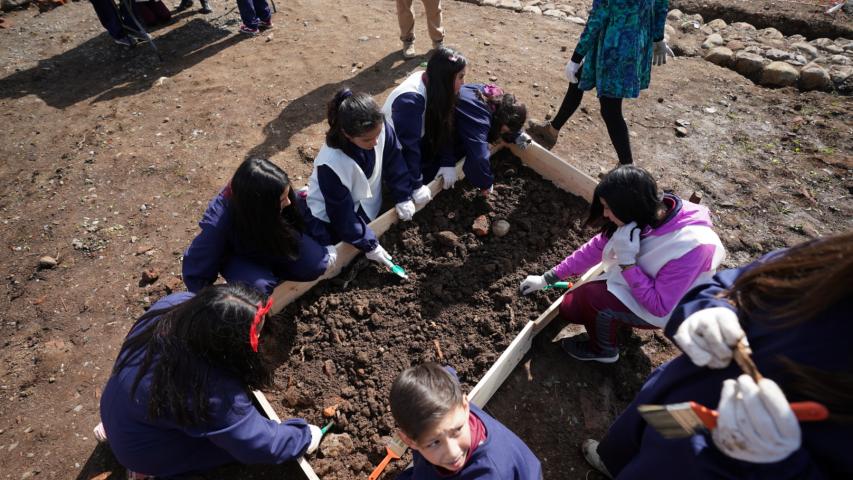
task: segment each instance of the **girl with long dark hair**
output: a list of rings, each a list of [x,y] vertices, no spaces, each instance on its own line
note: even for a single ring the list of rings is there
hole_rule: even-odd
[[[286,280],[305,282],[319,278],[336,259],[334,246],[324,247],[307,234],[301,214],[296,204],[296,197],[286,173],[270,161],[251,157],[240,165],[229,183],[210,203],[199,224],[201,230],[183,256],[183,279],[189,291],[196,292],[214,283],[220,273],[228,283],[244,283],[265,294],[271,294],[276,285]]]
[[[200,471],[235,462],[250,464],[284,462],[315,450],[322,435],[320,429],[300,419],[292,419],[279,424],[262,416],[253,405],[246,390],[265,387],[271,383],[271,372],[260,358],[261,334],[272,302],[259,293],[236,283],[208,287],[198,293],[182,292],[170,295],[158,301],[132,327],[120,350],[112,374],[101,395],[100,410],[103,430],[115,456],[129,471],[156,477],[169,477]]]
[[[464,84],[460,90],[456,104],[453,123],[455,131],[451,148],[442,148],[438,153],[441,157],[438,172],[443,178],[443,189],[451,189],[457,180],[455,162],[464,157],[463,171],[471,184],[480,189],[482,194],[486,196],[492,191],[494,178],[491,170],[490,159],[490,144],[505,143],[513,143],[520,139],[527,116],[526,106],[518,101],[512,94],[506,93],[497,85],[487,84]]]
[[[367,224],[379,215],[382,204],[383,184],[387,187],[396,204],[395,208],[400,220],[411,220],[416,210],[412,197],[413,190],[412,181],[393,127],[385,118],[373,98],[366,93],[354,93],[348,89],[339,90],[327,106],[328,129],[325,144],[320,150],[314,162],[314,170],[310,176],[306,200],[310,231],[322,244],[333,244],[339,241],[347,242],[365,253],[368,258],[384,265],[383,260],[391,259]]]
[[[595,189],[586,225],[598,228],[600,233],[578,249],[557,266],[541,275],[528,276],[520,285],[522,294],[528,294],[563,279],[583,273],[600,262],[605,269],[599,277],[566,294],[560,307],[560,316],[568,322],[584,324],[589,337],[588,341],[575,337],[563,339],[560,346],[571,356],[579,360],[612,363],[618,360],[617,330],[621,324],[635,328],[663,328],[679,300],[690,288],[709,281],[726,255],[724,248],[715,232],[707,208],[683,200],[672,194],[661,194],[653,177],[643,169],[628,165],[615,168],[604,177]]]
[[[853,351],[849,346],[853,331],[853,231],[768,254],[750,265],[719,272],[711,281],[690,291],[675,309],[664,331],[685,353],[655,370],[634,400],[610,428],[601,443],[589,439],[582,445],[585,456],[595,468],[621,478],[680,479],[684,478],[759,479],[853,478],[853,456],[849,455],[853,436]],[[636,409],[639,404],[669,404],[692,400],[718,411],[717,427],[710,433],[701,433],[685,439],[664,439],[639,416]],[[788,403],[813,400],[827,407],[830,418],[821,422],[798,423]],[[755,381],[731,361],[738,342],[748,343],[754,363],[764,378]]]
[[[430,191],[424,184],[424,177],[432,179],[440,166],[437,153],[443,149],[451,147],[453,138],[453,122],[457,96],[463,84],[466,71],[467,60],[459,52],[447,47],[441,47],[436,50],[428,61],[426,71],[415,71],[390,93],[383,107],[383,113],[393,126],[402,147],[403,155],[413,179],[413,201],[417,204],[424,204],[431,199]]]

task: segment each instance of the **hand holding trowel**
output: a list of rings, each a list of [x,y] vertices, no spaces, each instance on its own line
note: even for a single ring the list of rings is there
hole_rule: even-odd
[[[404,279],[408,279],[408,276],[403,268],[393,263],[391,255],[387,253],[381,245],[377,245],[372,251],[366,253],[366,257],[370,260],[378,263],[384,266],[393,273]]]

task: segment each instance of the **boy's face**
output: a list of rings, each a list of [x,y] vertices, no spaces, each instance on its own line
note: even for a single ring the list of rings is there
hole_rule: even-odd
[[[469,426],[469,404],[466,396],[462,405],[451,410],[439,421],[433,426],[422,434],[417,443],[400,431],[400,435],[404,442],[411,448],[418,451],[427,461],[434,465],[453,472],[460,470],[466,462],[471,443],[471,434]]]

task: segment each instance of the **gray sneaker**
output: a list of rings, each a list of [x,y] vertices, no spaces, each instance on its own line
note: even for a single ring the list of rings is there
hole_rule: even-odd
[[[570,338],[565,338],[560,341],[560,345],[567,354],[576,359],[582,361],[596,361],[602,363],[614,363],[619,360],[619,355],[618,351],[611,353],[604,352],[596,353],[590,350],[590,340],[579,340],[572,337]]]
[[[416,57],[417,55],[414,45],[414,42],[404,42],[403,45],[402,56],[406,59],[410,59]]]

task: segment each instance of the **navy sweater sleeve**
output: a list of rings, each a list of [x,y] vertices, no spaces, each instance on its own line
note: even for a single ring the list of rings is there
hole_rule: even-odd
[[[469,182],[476,187],[482,189],[490,188],[493,184],[493,177],[490,164],[490,154],[488,136],[491,123],[491,114],[485,104],[476,95],[479,85],[463,85],[460,92],[455,115],[457,137],[463,148],[466,158],[463,166],[463,170]]]
[[[366,252],[373,250],[379,243],[374,233],[363,219],[355,212],[352,198],[349,191],[330,167],[323,165],[317,167],[318,181],[326,206],[326,211],[329,217],[332,229],[341,240],[351,244],[360,250]]]
[[[385,121],[385,127],[386,131],[385,136],[385,143],[383,149],[383,158],[382,175],[385,185],[389,188],[392,197],[396,203],[404,202],[409,199],[413,191],[411,174],[403,156],[402,150],[394,129],[389,122]]]
[[[402,154],[411,176],[413,189],[420,188],[423,184],[422,180],[421,155],[421,146],[423,126],[423,114],[425,110],[425,99],[421,95],[412,92],[399,95],[392,104],[392,118],[397,137],[402,148]]]
[[[182,270],[183,280],[190,292],[197,292],[203,288],[214,283],[218,276],[222,262],[228,248],[231,223],[230,215],[228,211],[228,201],[224,198],[223,193],[219,193],[209,204],[199,224],[201,231],[195,238],[184,254]]]

